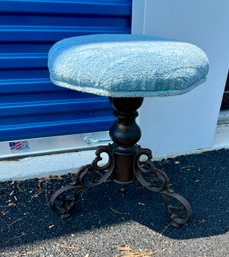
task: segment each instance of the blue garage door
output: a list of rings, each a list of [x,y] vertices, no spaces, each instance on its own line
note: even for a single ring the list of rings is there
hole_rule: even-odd
[[[0,0],[0,141],[69,134],[108,130],[113,118],[108,99],[63,89],[53,85],[50,81],[47,66],[47,52],[56,41],[68,37],[99,33],[130,33],[131,21],[131,0],[70,0],[66,1],[58,0]]]

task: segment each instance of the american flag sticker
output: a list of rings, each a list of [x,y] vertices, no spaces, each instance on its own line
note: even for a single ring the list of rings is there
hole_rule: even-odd
[[[14,153],[29,151],[30,150],[29,143],[28,141],[15,141],[13,142],[9,142],[9,146],[11,151]]]

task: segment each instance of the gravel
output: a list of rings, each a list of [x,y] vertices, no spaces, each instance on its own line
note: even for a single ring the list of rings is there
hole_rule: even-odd
[[[148,191],[136,183],[129,185],[127,194],[123,196],[120,192],[117,184],[109,182],[84,192],[81,200],[77,206],[77,211],[70,219],[61,219],[49,207],[48,200],[54,190],[70,182],[72,178],[71,174],[59,177],[48,177],[41,179],[34,179],[22,181],[9,181],[0,183],[0,257],[27,256],[76,256],[89,257],[96,256],[101,257],[134,256],[139,257],[164,256],[223,257],[229,257],[229,150],[222,149],[217,151],[207,152],[200,154],[182,156],[155,162],[156,166],[166,171],[177,192],[188,198],[191,203],[194,215],[193,219],[189,224],[177,229],[170,227],[168,221],[167,214],[164,208],[162,198],[157,194]]]

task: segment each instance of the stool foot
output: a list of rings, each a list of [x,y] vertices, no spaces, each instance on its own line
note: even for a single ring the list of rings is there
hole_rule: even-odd
[[[81,167],[75,175],[73,183],[57,190],[51,197],[49,202],[52,209],[63,218],[70,217],[73,213],[75,209],[77,201],[81,194],[83,190],[100,184],[106,181],[110,177],[113,172],[115,163],[114,158],[112,151],[110,143],[108,146],[102,146],[98,147],[95,153],[96,157],[92,163],[88,165]],[[103,159],[100,155],[104,153],[108,155],[108,159],[105,164],[98,163]]]
[[[136,178],[140,183],[144,187],[151,191],[156,192],[161,194],[164,200],[169,216],[169,218],[173,227],[179,227],[187,223],[192,217],[192,211],[191,206],[187,200],[182,196],[176,193],[166,174],[161,170],[157,169],[152,162],[152,155],[151,150],[142,148],[139,145],[134,161],[134,173]],[[141,160],[144,156],[147,159]]]
[[[187,200],[187,199],[173,191],[167,188],[162,192],[161,193],[165,203],[165,208],[166,206],[169,216],[169,218],[173,227],[180,227],[188,222],[192,217],[192,211],[190,203]]]
[[[49,201],[49,203],[52,209],[59,215],[63,218],[67,218],[71,216],[75,209],[76,205],[76,203],[82,191],[82,187],[80,186],[72,185],[68,185],[66,186],[61,188],[56,191],[55,192],[52,196]]]

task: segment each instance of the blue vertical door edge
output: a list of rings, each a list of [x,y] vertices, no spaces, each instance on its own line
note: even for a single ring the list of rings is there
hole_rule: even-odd
[[[103,33],[109,33],[130,34],[131,27],[132,0],[73,0],[69,1],[49,0],[0,0],[0,141],[5,141],[81,133],[108,130],[113,120],[112,112],[108,98],[81,93],[57,87],[50,82],[47,66],[47,59],[49,48],[57,41],[69,37],[83,35]]]

